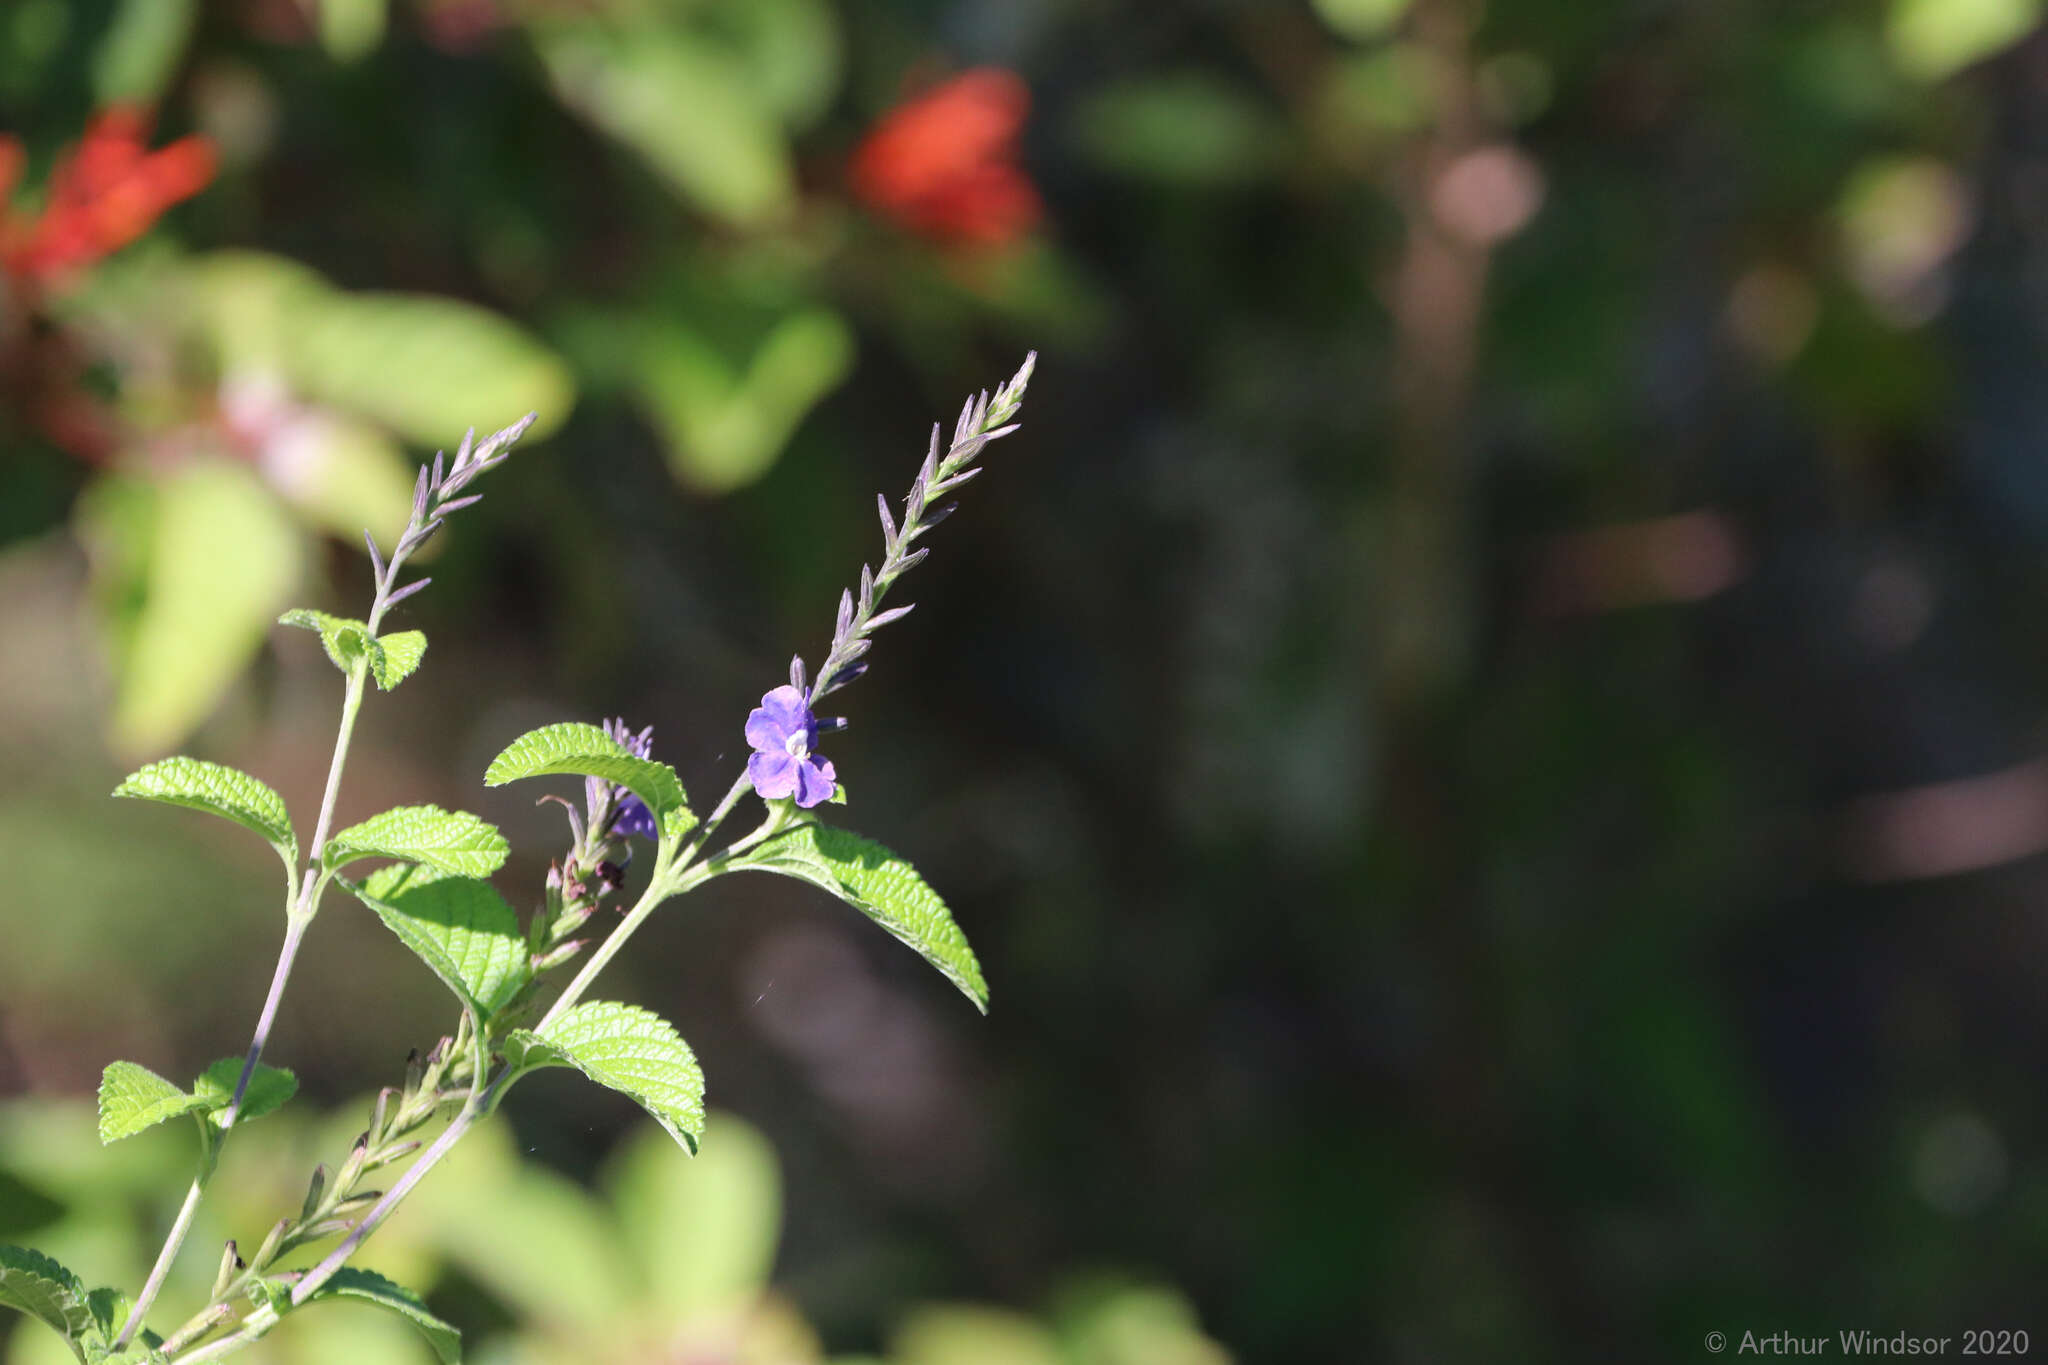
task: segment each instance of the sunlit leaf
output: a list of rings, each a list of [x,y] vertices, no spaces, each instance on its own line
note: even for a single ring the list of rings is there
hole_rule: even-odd
[[[401,863],[377,871],[361,885],[349,887],[481,1019],[487,1019],[516,994],[529,976],[529,956],[516,913],[486,882]]]
[[[204,1101],[181,1089],[167,1079],[135,1063],[117,1061],[105,1067],[98,1093],[98,1134],[103,1145],[119,1140],[203,1106]]]
[[[909,864],[880,845],[837,827],[805,824],[766,843],[733,864],[733,869],[770,871],[812,883],[847,901],[915,950],[959,988],[985,1014],[990,997],[978,961],[942,899]]]
[[[235,768],[183,756],[177,756],[152,763],[133,773],[114,790],[113,796],[150,800],[213,813],[242,825],[266,839],[280,854],[288,868],[297,863],[298,847],[283,798],[265,783]]]
[[[691,1051],[669,1023],[644,1009],[614,1002],[588,1002],[574,1007],[538,1031],[516,1030],[506,1041],[507,1062],[518,1071],[557,1065],[572,1066],[598,1083],[632,1097],[691,1153],[695,1154],[704,1129],[704,1079]]]
[[[422,631],[408,630],[381,635],[376,640],[372,660],[372,673],[380,689],[390,691],[417,669],[426,651],[427,638]]]
[[[546,775],[575,775],[596,777],[625,787],[639,797],[664,825],[676,814],[687,814],[686,795],[671,766],[634,756],[598,726],[568,721],[532,730],[512,742],[489,765],[483,782],[493,788],[516,780]]]
[[[494,827],[468,812],[449,812],[431,804],[391,809],[333,835],[321,855],[327,868],[338,868],[363,857],[377,856],[424,864],[457,876],[486,877],[502,865],[509,852],[506,840]]]
[[[1929,82],[1939,80],[2011,45],[2032,29],[2041,16],[2041,0],[1892,0],[1886,34],[1895,60],[1907,74]]]

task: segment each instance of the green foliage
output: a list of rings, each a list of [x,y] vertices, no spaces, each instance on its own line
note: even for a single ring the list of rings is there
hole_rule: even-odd
[[[494,423],[530,411],[540,414],[534,430],[543,434],[562,423],[574,402],[574,382],[560,360],[523,330],[488,310],[447,298],[395,293],[314,292],[289,333],[287,357],[295,388],[309,399],[376,419],[408,439],[431,446],[485,415]]]
[[[317,631],[327,655],[337,668],[346,673],[352,669],[355,661],[370,651],[371,643],[367,625],[362,621],[305,608],[294,608],[282,614],[278,619],[279,624]]]
[[[507,1061],[518,1072],[554,1065],[573,1066],[598,1083],[632,1097],[694,1156],[704,1129],[704,1080],[690,1048],[664,1019],[638,1007],[612,1002],[587,1002],[574,1007],[539,1031],[517,1030],[506,1040]]]
[[[345,673],[351,670],[356,660],[367,655],[371,673],[381,690],[390,691],[418,668],[428,645],[425,634],[417,630],[400,631],[372,638],[365,622],[305,608],[295,608],[278,617],[280,624],[316,631],[330,660]]]
[[[488,883],[428,867],[400,863],[374,872],[362,885],[346,884],[456,995],[481,1024],[516,995],[528,976],[528,951],[516,914]]]
[[[93,56],[93,87],[99,103],[151,103],[160,97],[175,72],[198,19],[198,0],[121,0]]]
[[[725,1113],[709,1115],[701,1153],[695,1162],[675,1162],[673,1145],[651,1126],[635,1132],[609,1159],[603,1173],[603,1184],[619,1223],[615,1236],[639,1268],[649,1308],[666,1316],[668,1325],[680,1325],[754,1299],[770,1285],[781,1222],[782,1197],[779,1167],[774,1148],[759,1131]],[[677,1229],[692,1230],[687,1239],[676,1236]]]
[[[694,825],[683,786],[670,765],[633,756],[598,726],[576,721],[542,727],[518,737],[494,758],[485,773],[485,786],[495,787],[526,778],[549,775],[575,775],[595,777],[626,787],[645,803],[667,835],[673,818],[680,821],[679,830]]]
[[[309,1298],[308,1304],[333,1299],[350,1299],[374,1304],[403,1317],[412,1323],[427,1341],[444,1365],[457,1365],[461,1358],[460,1332],[431,1313],[421,1299],[411,1291],[369,1270],[348,1266],[338,1272]]]
[[[449,812],[431,804],[394,808],[334,834],[321,854],[325,866],[335,870],[363,857],[386,857],[425,865],[456,876],[485,877],[496,871],[508,857],[509,845],[497,829],[468,812]]]
[[[610,32],[595,24],[537,24],[534,43],[559,98],[603,131],[636,151],[661,178],[703,211],[733,226],[757,225],[784,215],[794,203],[797,187],[790,152],[773,113],[717,43],[675,27]]]
[[[1926,81],[1940,80],[2014,43],[2035,26],[2041,15],[2041,0],[1892,0],[1886,33],[1896,61],[1909,74]]]
[[[236,1120],[238,1124],[260,1118],[279,1109],[295,1095],[298,1081],[291,1070],[259,1063],[251,1079]],[[245,1062],[244,1058],[223,1058],[214,1062],[194,1081],[194,1097],[217,1125],[223,1121]]]
[[[155,801],[213,813],[233,821],[259,834],[278,851],[288,870],[296,866],[299,850],[282,797],[266,784],[237,769],[180,755],[152,763],[133,773],[114,790],[113,795]]]
[[[733,864],[733,870],[764,870],[810,882],[847,901],[915,950],[957,986],[985,1014],[988,1008],[989,992],[976,957],[943,900],[909,864],[880,845],[836,827],[807,823],[762,845]]]
[[[201,1113],[218,1126],[223,1124],[245,1061],[240,1058],[224,1058],[213,1063],[196,1079],[189,1094],[158,1074],[131,1062],[116,1061],[104,1069],[98,1097],[98,1130],[102,1145],[114,1142],[186,1113]],[[242,1124],[276,1111],[292,1098],[298,1086],[292,1071],[258,1063],[235,1121]]]
[[[13,1308],[34,1318],[61,1334],[81,1360],[85,1359],[84,1340],[97,1329],[84,1285],[74,1273],[40,1252],[14,1246],[0,1245],[0,1306]]]
[[[96,591],[112,638],[117,686],[111,728],[116,747],[127,752],[159,751],[180,738],[210,710],[259,649],[267,627],[295,590],[303,562],[303,544],[288,518],[245,463],[204,456],[150,483],[118,475],[94,485],[77,505],[78,531],[92,553]]]
[[[372,673],[381,691],[390,691],[417,669],[427,648],[427,636],[420,630],[406,630],[384,634],[373,641]]]
[[[99,1138],[103,1144],[117,1141],[197,1108],[200,1101],[168,1080],[140,1065],[118,1060],[105,1067],[98,1094]]]
[[[1218,186],[1263,179],[1286,165],[1288,148],[1286,129],[1277,117],[1246,96],[1237,84],[1198,72],[1147,78],[1102,90],[1077,112],[1077,131],[1082,146],[1103,166],[1114,171],[1179,184]]]
[[[854,364],[855,346],[851,329],[837,313],[821,308],[805,308],[774,321],[749,354],[733,356],[678,318],[648,327],[634,358],[638,394],[666,438],[671,468],[682,483],[705,492],[724,493],[749,485],[766,473],[810,410],[844,381]]]
[[[329,54],[339,61],[353,62],[373,51],[383,39],[388,21],[388,0],[323,0],[318,9],[321,42]]]

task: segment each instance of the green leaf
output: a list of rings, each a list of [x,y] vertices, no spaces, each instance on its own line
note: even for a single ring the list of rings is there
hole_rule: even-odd
[[[97,105],[137,103],[152,104],[159,100],[178,66],[199,16],[197,0],[122,0],[91,59],[94,93]]]
[[[422,631],[408,630],[383,635],[374,640],[375,650],[372,656],[372,671],[381,690],[390,691],[417,669],[427,648],[427,638]]]
[[[976,958],[944,902],[910,865],[880,845],[837,827],[807,824],[774,839],[733,864],[732,870],[766,870],[813,883],[848,902],[914,949],[965,993],[986,1014],[989,992]]]
[[[326,867],[334,870],[363,857],[386,857],[424,864],[458,876],[485,877],[500,868],[508,855],[508,843],[494,827],[468,812],[447,812],[432,804],[394,808],[335,834],[321,853]]]
[[[354,62],[376,48],[383,38],[387,23],[387,0],[323,0],[318,9],[321,41],[330,56],[343,63]]]
[[[400,863],[377,871],[361,885],[345,883],[481,1019],[488,1019],[520,990],[529,975],[529,956],[516,912],[485,882]]]
[[[763,95],[736,67],[726,46],[682,31],[642,28],[612,35],[597,25],[558,23],[536,29],[536,46],[558,98],[593,124],[637,152],[655,172],[703,210],[733,226],[750,226],[783,215],[796,201],[796,183],[790,148]]]
[[[202,1106],[206,1103],[150,1070],[132,1062],[117,1061],[105,1067],[98,1095],[99,1116],[98,1131],[101,1142],[107,1145]]]
[[[344,1267],[310,1296],[308,1303],[340,1298],[369,1302],[405,1317],[421,1332],[443,1365],[457,1365],[461,1358],[460,1333],[456,1328],[433,1315],[419,1297],[411,1291],[371,1271],[354,1267]]]
[[[1938,81],[1997,52],[2022,38],[2039,21],[2042,0],[1892,0],[1887,22],[1887,36],[1895,61],[1910,75],[1924,81]]]
[[[372,638],[365,622],[301,608],[285,612],[279,619],[280,624],[316,630],[331,661],[346,674],[357,659],[367,655],[371,671],[381,690],[390,691],[417,669],[428,644],[425,634],[415,629]]]
[[[566,722],[535,729],[513,741],[490,764],[485,775],[485,786],[496,787],[525,778],[548,775],[575,775],[597,777],[625,787],[643,800],[666,833],[670,831],[671,818],[679,812],[689,820],[679,828],[686,829],[697,823],[688,812],[685,791],[671,766],[633,756],[598,726],[577,722]]]
[[[632,1097],[693,1155],[697,1149],[705,1123],[703,1077],[691,1050],[667,1021],[641,1008],[613,1002],[587,1002],[571,1009],[539,1031],[517,1030],[506,1041],[506,1058],[516,1072],[556,1065],[573,1066],[595,1082]]]
[[[150,755],[174,745],[210,712],[261,646],[268,623],[285,607],[301,573],[305,539],[289,516],[245,462],[203,456],[152,482],[118,474],[101,480],[78,503],[78,531],[92,558],[95,593],[113,646],[117,687],[110,725],[114,744],[122,751]]]
[[[772,323],[749,354],[734,354],[674,318],[648,328],[634,358],[636,392],[666,439],[671,471],[690,488],[723,494],[753,483],[767,473],[813,407],[846,380],[855,359],[852,329],[833,311],[806,307]]]
[[[325,652],[338,669],[346,673],[350,671],[355,661],[371,651],[371,639],[366,624],[359,620],[337,617],[327,613],[303,608],[294,608],[278,617],[279,624],[313,630],[319,634]]]
[[[442,442],[472,423],[501,423],[537,411],[536,435],[552,430],[565,419],[574,400],[574,382],[564,362],[516,324],[491,311],[450,298],[394,293],[352,293],[323,289],[306,298],[283,338],[285,368],[294,390],[312,401],[375,419],[421,445]]]
[[[80,1359],[84,1359],[79,1340],[94,1330],[95,1324],[84,1286],[75,1274],[43,1254],[17,1246],[0,1245],[0,1306],[14,1308],[42,1322],[62,1334]]]
[[[213,813],[240,824],[265,838],[279,853],[289,869],[297,863],[298,848],[284,801],[273,789],[256,778],[231,767],[182,756],[153,762],[129,776],[113,791],[114,796],[150,800]]]
[[[264,1116],[280,1108],[296,1094],[297,1082],[293,1071],[259,1063],[252,1077],[236,1121],[238,1125]],[[223,1058],[210,1065],[194,1082],[193,1093],[217,1126],[233,1097],[233,1092],[245,1062],[244,1058]]]
[[[159,1349],[162,1338],[145,1327],[129,1347],[116,1352],[110,1344],[127,1324],[133,1304],[123,1291],[108,1286],[91,1290],[87,1297],[89,1310],[94,1320],[99,1339],[86,1341],[87,1358],[92,1365],[155,1365],[167,1359]]]

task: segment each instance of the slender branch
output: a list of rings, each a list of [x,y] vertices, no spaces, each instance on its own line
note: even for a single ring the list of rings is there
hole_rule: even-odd
[[[205,1162],[116,1343],[124,1348],[143,1322],[186,1238],[220,1147],[233,1127],[264,1052],[300,947],[327,883],[323,855],[369,673],[369,659],[357,657],[348,671],[341,718],[313,837],[306,851],[307,864],[295,900],[287,906],[287,929],[271,985],[228,1108],[220,1116],[221,1135],[210,1138]],[[510,447],[535,420],[531,415],[488,438],[480,448],[472,447],[473,431],[465,440],[444,480],[441,458],[419,473],[410,521],[387,562],[380,561],[374,539],[365,535],[376,568],[376,589],[365,626],[372,641],[388,607],[424,584],[424,579],[396,592],[398,573],[410,552],[426,542],[448,513],[477,498],[450,500],[467,483],[508,456]]]
[[[392,1214],[407,1195],[489,1109],[490,1096],[510,1073],[510,1067],[502,1069],[488,1086],[483,1085],[481,1075],[468,1103],[437,1139],[420,1156],[366,1214],[344,1240],[294,1286],[292,1297],[293,1307],[301,1305],[341,1269],[362,1243]]]
[[[164,1246],[115,1343],[116,1351],[124,1349],[140,1326],[147,1310],[160,1292],[174,1262],[179,1248],[190,1231],[214,1165],[210,1152],[193,1182],[175,1219]]]

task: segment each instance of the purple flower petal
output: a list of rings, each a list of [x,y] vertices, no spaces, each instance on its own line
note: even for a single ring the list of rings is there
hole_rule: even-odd
[[[785,685],[774,689],[762,697],[761,709],[781,730],[785,741],[789,736],[808,728],[811,723],[811,715],[804,694],[792,686]]]
[[[651,812],[639,797],[629,794],[623,798],[613,822],[612,833],[617,836],[627,837],[636,836],[654,840],[659,838],[659,832]]]
[[[765,708],[756,708],[750,713],[745,726],[745,736],[751,748],[764,753],[785,752],[789,732],[781,727]]]
[[[802,766],[794,756],[784,751],[764,751],[752,755],[748,762],[748,777],[757,793],[765,799],[779,799],[788,797],[797,790],[799,783],[799,770]]]
[[[796,791],[796,804],[803,808],[810,808],[827,801],[836,789],[836,774],[833,766],[829,760],[813,758],[797,764]]]

